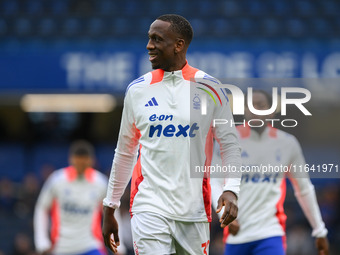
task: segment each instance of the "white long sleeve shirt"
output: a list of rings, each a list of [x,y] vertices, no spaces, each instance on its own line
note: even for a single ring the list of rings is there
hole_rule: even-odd
[[[35,209],[34,218],[34,240],[37,252],[43,252],[53,247],[53,254],[77,254],[96,249],[104,249],[101,231],[101,202],[105,195],[107,183],[107,178],[99,172],[90,168],[86,170],[83,178],[78,178],[76,170],[73,166],[54,171],[48,179],[41,190]],[[49,229],[49,223],[51,220],[51,229]]]
[[[292,135],[280,130],[268,126],[262,134],[260,135],[248,126],[239,126],[237,128],[240,138],[240,142],[242,149],[242,174],[241,189],[238,202],[239,208],[237,219],[240,225],[239,231],[235,236],[228,233],[227,227],[224,232],[224,238],[227,243],[234,244],[245,243],[275,236],[285,236],[285,225],[286,217],[283,206],[286,193],[286,177],[290,178],[298,201],[309,222],[313,229],[312,235],[316,237],[323,237],[327,235],[327,231],[321,217],[315,194],[314,187],[311,182],[308,173],[300,170],[299,165],[303,166],[305,162],[303,154],[297,139]],[[277,167],[286,166],[288,167],[292,165],[291,170],[285,174],[284,171],[277,171],[257,173],[245,171],[251,167],[259,167],[263,169],[270,166]],[[217,179],[212,183],[213,197],[214,203],[221,189],[221,181]],[[214,153],[213,164],[219,164],[220,156],[217,148]],[[294,165],[298,167],[294,170]]]
[[[186,64],[182,70],[167,72],[160,69],[147,73],[130,84],[125,97],[120,132],[108,186],[107,196],[104,200],[104,205],[116,208],[120,205],[120,199],[133,172],[131,188],[131,214],[147,211],[157,213],[174,220],[194,222],[211,221],[211,196],[209,179],[207,175],[194,173],[196,166],[210,166],[213,150],[213,136],[221,145],[223,165],[232,164],[238,169],[241,164],[240,149],[235,128],[227,125],[212,126],[213,119],[232,118],[231,112],[227,98],[220,89],[213,87],[217,80],[201,71]],[[223,188],[238,194],[240,181],[240,173],[227,174],[228,182]],[[214,98],[207,96],[207,115],[201,115],[201,100],[205,91],[194,87],[199,86],[212,94]],[[208,85],[190,83],[190,79],[201,79]],[[137,151],[139,147],[139,157],[136,164]]]

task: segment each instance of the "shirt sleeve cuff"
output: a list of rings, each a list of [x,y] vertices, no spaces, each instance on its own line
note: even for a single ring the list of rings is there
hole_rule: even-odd
[[[120,201],[117,203],[116,203],[109,201],[106,197],[103,201],[103,206],[109,207],[115,209],[119,208],[120,206]]]
[[[312,235],[313,237],[318,238],[323,238],[327,236],[328,232],[328,230],[323,226],[324,227],[314,230],[313,229]]]
[[[236,198],[238,199],[240,189],[239,186],[226,185],[223,187],[223,191],[229,191],[235,194]]]

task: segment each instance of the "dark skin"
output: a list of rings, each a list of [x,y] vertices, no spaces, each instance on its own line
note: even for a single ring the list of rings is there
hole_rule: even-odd
[[[78,174],[78,176],[82,176],[88,168],[92,167],[94,163],[94,159],[90,156],[84,155],[71,155],[69,158],[70,165],[72,165],[76,170]]]
[[[253,95],[253,105],[255,109],[261,110],[265,110],[270,108],[272,106],[270,106],[266,96],[263,93],[259,92],[254,92]],[[329,253],[329,246],[328,239],[325,237],[321,238],[316,238],[315,243],[316,247],[318,251],[318,255],[328,255]],[[264,116],[262,116],[254,115],[246,106],[245,111],[245,117],[246,121],[247,121],[251,119],[260,119],[264,121],[266,120],[264,119],[273,119],[275,114],[274,113],[270,115]],[[240,225],[238,221],[234,220],[228,227],[229,227],[229,231],[232,235],[236,235],[240,229]],[[261,135],[266,128],[266,124],[262,127],[255,127],[257,128],[252,127],[250,127]],[[254,125],[258,125],[254,122],[253,123]]]
[[[260,110],[266,110],[270,108],[270,106],[266,96],[263,93],[259,92],[254,92],[253,95],[253,105],[255,109]],[[273,113],[269,115],[265,115],[261,116],[253,114],[246,105],[245,110],[245,120],[248,121],[252,119],[259,119],[266,123],[265,119],[274,119],[275,115],[275,113]],[[251,129],[257,132],[261,135],[266,128],[266,124],[262,125],[264,126],[258,127],[251,127]],[[260,126],[260,121],[256,122],[254,121],[253,120],[252,125],[256,126]]]
[[[186,65],[186,54],[189,44],[177,33],[170,28],[171,23],[160,20],[155,20],[151,25],[148,34],[149,40],[146,47],[148,51],[150,61],[153,69],[162,69],[169,72],[173,71],[180,70]],[[116,253],[119,245],[118,226],[117,222],[114,216],[114,209],[104,206],[103,223],[102,231],[105,245],[113,252]],[[237,196],[232,192],[226,191],[219,197],[219,212],[225,207],[223,215],[220,221],[221,223],[221,227],[225,227],[237,217]],[[111,234],[113,235],[113,239],[111,238]]]
[[[148,51],[150,61],[153,69],[162,69],[169,72],[173,71],[180,70],[185,66],[186,62],[186,54],[188,47],[184,39],[181,38],[180,35],[174,32],[170,29],[171,23],[159,20],[155,20],[151,25],[148,34],[149,39],[148,43],[146,47]]]

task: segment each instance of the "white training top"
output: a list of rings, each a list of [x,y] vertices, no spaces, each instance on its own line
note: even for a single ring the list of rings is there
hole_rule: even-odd
[[[213,136],[221,145],[223,164],[232,164],[238,169],[241,164],[240,149],[235,128],[227,125],[212,126],[212,120],[224,118],[233,119],[227,98],[220,88],[216,88],[217,80],[201,71],[186,64],[182,70],[169,72],[159,69],[148,73],[129,84],[125,98],[119,137],[111,172],[107,194],[103,204],[117,209],[120,203],[120,199],[131,176],[139,146],[139,157],[134,169],[131,186],[131,215],[141,212],[154,212],[174,220],[194,222],[211,221],[211,196],[209,179],[206,174],[194,172],[197,166],[210,166],[213,150]],[[240,173],[227,174],[228,180],[224,188],[238,194],[240,181]],[[204,95],[207,103],[206,115],[201,114],[202,103]],[[191,83],[189,79],[194,79],[201,83]]]
[[[248,126],[238,126],[237,129],[239,133],[242,150],[242,175],[241,188],[238,203],[239,209],[237,219],[240,225],[239,232],[234,236],[228,233],[228,229],[225,228],[224,238],[227,243],[234,244],[245,243],[275,236],[285,236],[285,225],[286,217],[283,206],[286,192],[286,176],[291,180],[297,199],[313,229],[312,235],[316,237],[323,237],[327,235],[327,231],[321,217],[315,194],[314,187],[311,182],[308,173],[300,170],[299,166],[305,164],[303,153],[297,140],[294,136],[283,131],[274,128],[270,126],[266,127],[265,131],[260,135]],[[220,180],[216,179],[212,182],[213,196],[213,201],[217,200],[221,187]],[[214,153],[213,164],[219,164],[219,153],[217,148]],[[262,173],[250,172],[250,169],[261,169],[262,166]],[[289,173],[284,174],[284,170],[288,169],[291,164]],[[276,170],[269,171],[270,167],[275,167]],[[294,172],[294,164],[297,170]]]
[[[101,211],[102,207],[101,202],[105,195],[107,179],[103,174],[91,168],[86,170],[83,177],[78,178],[76,170],[73,166],[54,171],[44,185],[39,196],[35,209],[34,220],[34,239],[37,252],[42,252],[47,250],[53,246],[53,254],[77,254],[96,249],[104,249],[101,230]],[[49,236],[49,217],[51,220],[51,228]]]

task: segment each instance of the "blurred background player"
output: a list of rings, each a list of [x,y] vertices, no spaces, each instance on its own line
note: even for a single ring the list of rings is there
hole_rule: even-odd
[[[34,233],[36,250],[42,254],[78,254],[95,255],[106,254],[106,250],[103,244],[101,233],[101,204],[102,200],[105,196],[107,181],[106,176],[92,168],[94,161],[94,149],[91,144],[84,140],[79,140],[72,143],[69,153],[69,160],[70,166],[63,168],[52,173],[44,185],[39,196],[35,209],[34,218]],[[124,254],[123,244],[120,249],[120,254]],[[49,217],[51,220],[51,228],[49,232]]]
[[[198,69],[190,67],[186,59],[186,53],[193,36],[193,31],[189,22],[181,16],[173,14],[159,16],[152,24],[148,32],[149,40],[147,46],[150,61],[154,70],[137,79],[128,86],[125,98],[120,131],[108,187],[107,195],[103,202],[104,206],[103,235],[106,246],[114,252],[119,243],[118,226],[114,216],[114,210],[119,207],[121,198],[133,171],[131,193],[132,232],[136,254],[208,254],[210,241],[211,199],[209,178],[202,175],[197,178],[191,178],[191,169],[195,166],[210,165],[213,149],[213,136],[220,142],[223,165],[229,164],[239,169],[241,162],[240,151],[235,128],[223,125],[212,128],[212,119],[227,116],[232,117],[230,108],[222,94],[223,104],[215,106],[211,99],[208,104],[207,115],[198,115],[193,124],[190,115],[192,102],[190,91],[190,79],[205,78],[207,82],[215,79]],[[223,224],[227,225],[237,217],[237,195],[239,190],[240,176],[238,171],[229,179],[220,194],[221,207],[226,205],[222,216]],[[139,144],[140,148],[138,161],[133,170]],[[157,116],[163,116],[168,115],[165,119]],[[110,239],[112,233],[115,240]]]
[[[286,217],[283,206],[286,193],[286,176],[290,179],[294,189],[296,197],[305,215],[313,229],[312,236],[316,238],[316,247],[320,255],[328,254],[327,230],[321,216],[315,193],[314,187],[311,182],[307,172],[291,172],[285,175],[283,171],[277,172],[273,171],[263,172],[243,172],[239,200],[239,210],[237,219],[224,229],[225,255],[249,255],[253,254],[260,255],[281,255],[285,254],[286,245],[285,228]],[[298,140],[292,135],[266,124],[265,119],[273,119],[275,114],[263,116],[253,115],[246,105],[245,110],[246,125],[241,125],[237,127],[242,149],[242,166],[286,166],[293,165],[300,166],[306,164]],[[272,102],[271,96],[267,92],[256,89],[253,93],[253,105],[255,109],[262,110],[270,109]],[[222,180],[215,178],[212,182],[213,203],[217,201]],[[213,164],[220,164],[219,148],[215,146]],[[251,122],[252,127],[246,124],[252,119],[258,119]]]

